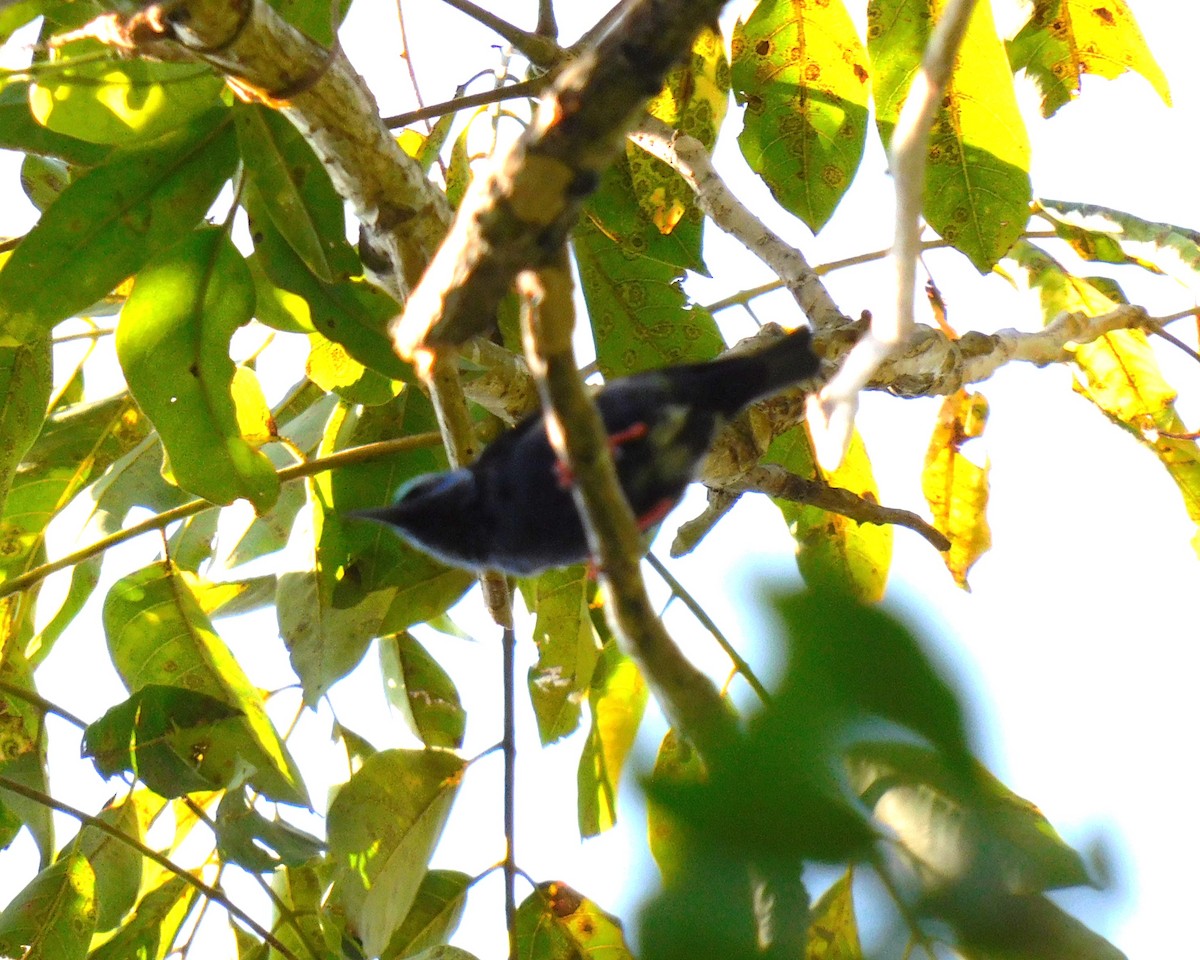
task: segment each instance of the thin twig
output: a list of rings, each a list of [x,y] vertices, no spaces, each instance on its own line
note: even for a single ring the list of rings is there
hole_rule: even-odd
[[[180,867],[167,857],[109,823],[42,792],[29,787],[9,777],[0,775],[0,788],[67,815],[118,840],[154,862],[193,887],[205,896],[221,904],[230,915],[238,919],[263,940],[289,960],[301,960],[295,953],[270,932],[235,904],[221,891]]]
[[[448,5],[469,16],[498,34],[534,64],[541,67],[550,67],[560,61],[563,55],[562,49],[550,38],[523,30],[498,17],[469,0],[442,0]]]
[[[194,500],[158,514],[146,520],[102,538],[89,545],[55,560],[43,564],[0,584],[0,598],[22,591],[58,571],[85,561],[119,544],[221,505],[205,500]],[[441,444],[441,434],[430,432],[355,447],[320,458],[282,468],[275,472],[281,483],[314,475],[331,469],[370,461],[381,457],[421,448],[435,446]]]
[[[502,638],[503,660],[503,737],[501,745],[504,763],[503,808],[503,825],[505,840],[505,856],[503,862],[505,918],[508,935],[510,960],[517,960],[516,915],[516,902],[515,887],[517,868],[515,848],[516,766],[517,755],[515,722],[516,700],[515,652],[516,644],[515,632],[511,625],[503,628]]]
[[[391,129],[406,126],[412,123],[430,119],[469,108],[488,105],[515,98],[537,96],[551,81],[552,75],[546,74],[523,81],[513,83],[478,93],[459,97],[413,111],[384,118],[383,123]]]
[[[405,62],[414,97],[418,105],[418,113],[423,113],[426,106],[422,96],[411,55],[411,48],[409,44],[403,7],[403,0],[396,0],[396,10],[402,48],[402,58]],[[384,123],[389,127],[394,126],[386,119]],[[426,127],[427,131],[431,129],[427,122]],[[423,116],[416,119],[429,119]],[[396,124],[401,126],[406,124]]]
[[[671,573],[667,567],[651,551],[646,558],[650,565],[667,584],[671,590],[673,596],[681,601],[706,630],[707,629],[733,663],[736,672],[741,674],[763,703],[770,703],[770,695],[749,665],[706,612],[694,598]]]
[[[7,681],[0,679],[0,691],[25,702],[35,706],[44,713],[58,716],[80,729],[85,729],[87,725],[82,719],[40,696],[36,692],[19,687]]]

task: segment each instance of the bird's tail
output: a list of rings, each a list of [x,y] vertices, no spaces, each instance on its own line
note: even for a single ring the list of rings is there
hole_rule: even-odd
[[[820,372],[821,360],[813,350],[810,329],[801,327],[757,351],[728,355],[711,362],[678,369],[686,372],[684,378],[691,400],[730,415],[751,403],[812,378]]]

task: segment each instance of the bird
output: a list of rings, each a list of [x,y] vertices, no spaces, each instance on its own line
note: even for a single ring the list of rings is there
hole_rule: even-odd
[[[491,570],[522,577],[590,560],[587,537],[571,491],[571,475],[550,444],[542,412],[536,410],[494,441],[468,466],[415,478],[402,487],[392,505],[351,512],[349,516],[388,524],[414,546],[450,566]],[[621,487],[643,532],[657,524],[674,508],[694,478],[719,429],[751,403],[814,377],[822,367],[807,327],[800,327],[759,351],[727,354],[706,362],[666,367],[617,378],[602,387],[594,397],[609,443]]]

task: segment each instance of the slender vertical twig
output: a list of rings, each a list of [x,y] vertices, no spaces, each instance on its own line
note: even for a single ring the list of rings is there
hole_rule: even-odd
[[[516,755],[515,712],[516,697],[515,652],[516,641],[514,628],[510,625],[503,628],[503,732],[502,747],[504,766],[503,826],[505,838],[505,853],[503,869],[506,926],[508,934],[510,960],[517,959],[515,882],[518,872],[515,851],[515,821]]]

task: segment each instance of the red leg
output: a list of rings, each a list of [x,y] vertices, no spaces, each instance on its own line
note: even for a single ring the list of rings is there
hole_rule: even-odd
[[[656,503],[647,511],[637,518],[638,528],[644,532],[662,521],[671,511],[675,506],[678,500],[665,498]]]
[[[648,427],[646,423],[639,421],[624,429],[609,435],[608,442],[610,449],[614,449],[626,443],[644,438],[648,433]]]

